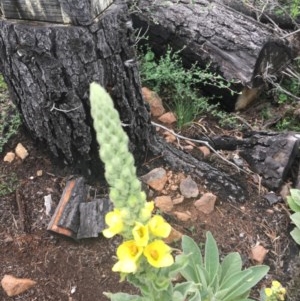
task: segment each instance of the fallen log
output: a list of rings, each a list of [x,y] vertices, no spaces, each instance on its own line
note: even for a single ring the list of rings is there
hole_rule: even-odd
[[[254,88],[262,86],[266,77],[276,75],[282,68],[286,66],[295,55],[292,47],[287,40],[282,39],[268,27],[226,6],[216,2],[207,0],[198,0],[194,1],[186,0],[155,1],[147,0],[139,0],[137,9],[133,12],[133,23],[135,28],[142,29],[149,38],[148,41],[154,50],[159,54],[164,53],[168,45],[177,50],[183,49],[182,54],[184,61],[189,65],[198,62],[201,66],[211,63],[212,70],[221,72],[227,80],[237,82],[250,88]]]
[[[206,141],[216,150],[230,150],[228,151],[238,150],[241,157],[245,159],[249,165],[250,169],[262,177],[262,184],[271,190],[279,191],[284,182],[290,174],[291,168],[298,163],[299,159],[298,154],[298,150],[300,143],[300,135],[295,133],[256,132],[249,132],[251,131],[245,133],[243,139],[238,139],[231,136],[224,136],[206,137],[194,136],[193,139]],[[296,183],[298,179],[293,179]]]

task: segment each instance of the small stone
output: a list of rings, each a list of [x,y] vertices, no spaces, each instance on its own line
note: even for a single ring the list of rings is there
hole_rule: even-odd
[[[209,214],[214,211],[214,206],[216,201],[216,197],[214,194],[210,193],[205,193],[201,198],[196,201],[195,200],[194,206],[200,211],[206,214]]]
[[[183,202],[184,200],[184,196],[179,196],[181,197],[175,198],[174,197],[173,201],[174,206],[175,204],[179,204]]]
[[[156,197],[154,201],[155,202],[155,206],[164,212],[168,212],[172,210],[173,208],[173,204],[172,200],[170,196],[158,196],[160,197]]]
[[[178,189],[178,185],[174,185],[174,184],[170,186],[170,190],[175,191]]]
[[[177,120],[175,116],[172,112],[168,112],[164,114],[159,117],[158,120],[163,123],[167,124],[171,124],[175,122],[177,121],[175,120]]]
[[[18,295],[26,291],[32,287],[36,284],[36,282],[30,279],[23,278],[17,278],[13,276],[9,275],[4,275],[3,280],[2,278],[1,283],[2,287],[8,296],[10,297]]]
[[[262,197],[265,199],[269,202],[270,205],[273,205],[279,202],[280,201],[280,197],[273,192],[270,192],[266,194]]]
[[[29,154],[25,147],[20,143],[19,142],[15,149],[15,154],[20,158],[23,160],[29,155]]]
[[[182,149],[189,150],[193,150],[194,147],[191,145],[186,145],[182,147],[184,148]]]
[[[169,244],[177,241],[181,239],[183,235],[183,234],[172,227],[171,231],[168,237],[164,239],[165,243]]]
[[[174,214],[176,217],[178,219],[182,221],[187,221],[191,219],[191,214],[188,212],[183,212],[175,211]]]
[[[37,176],[40,177],[43,175],[43,170],[38,170],[36,173]]]
[[[202,152],[202,153],[204,157],[205,158],[209,156],[211,152],[209,148],[205,146],[201,146],[197,148]]]
[[[268,252],[269,251],[262,246],[258,244],[252,248],[251,249],[251,254],[250,256],[252,260],[260,264],[262,264],[264,262],[266,255]]]
[[[176,139],[175,135],[174,135],[171,133],[167,131],[166,131],[162,134],[164,134],[166,142],[171,143],[175,141],[176,141]]]
[[[199,194],[199,190],[195,181],[194,182],[190,176],[186,177],[188,178],[182,180],[180,183],[180,191],[183,196],[187,198],[197,197]]]
[[[160,167],[161,168],[156,168],[152,170],[148,173],[147,174],[142,176],[141,179],[142,181],[148,185],[153,189],[157,191],[161,191],[164,187],[167,181],[167,174],[165,169]]]
[[[156,92],[155,92],[151,90],[146,87],[143,87],[142,90],[142,94],[144,99],[150,106],[151,115],[155,117],[161,116],[161,115],[165,113],[165,109],[163,106],[162,100],[161,99]]]
[[[194,147],[196,147],[195,143],[189,140],[184,140],[186,143]]]
[[[3,160],[4,162],[8,162],[11,163],[15,158],[15,153],[13,152],[8,152],[5,156]]]

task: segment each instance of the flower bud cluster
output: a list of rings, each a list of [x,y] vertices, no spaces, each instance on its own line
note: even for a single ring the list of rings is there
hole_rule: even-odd
[[[285,299],[286,293],[286,289],[282,286],[280,282],[276,281],[272,281],[272,285],[271,288],[266,288],[264,289],[265,297],[266,295],[265,301],[284,301]]]
[[[113,103],[108,93],[98,84],[92,83],[90,87],[91,116],[93,117],[97,140],[100,146],[99,154],[101,159],[105,165],[105,177],[110,187],[110,191],[109,196],[115,207],[122,210],[121,214],[125,223],[133,224],[134,218],[140,214],[146,201],[146,195],[141,189],[141,184],[136,175],[136,169],[134,165],[134,159],[128,148],[128,137],[122,127],[118,111],[114,107]]]

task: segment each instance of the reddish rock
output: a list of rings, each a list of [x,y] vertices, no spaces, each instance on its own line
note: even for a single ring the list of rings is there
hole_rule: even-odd
[[[173,199],[173,204],[179,204],[183,202],[184,200],[184,196],[180,196],[178,197]]]
[[[164,110],[163,104],[161,99],[156,92],[155,92],[151,90],[146,87],[143,87],[142,90],[142,94],[144,99],[150,106],[151,115],[155,117],[161,116],[161,115],[165,113],[165,108]]]
[[[177,211],[173,212],[177,219],[181,220],[182,221],[187,221],[191,219],[191,214],[188,212],[182,212]]]
[[[5,161],[3,162],[7,162],[11,163],[15,158],[15,153],[13,152],[8,152],[5,156],[3,160]]]
[[[201,146],[197,148],[202,152],[202,153],[204,157],[204,158],[209,156],[211,152],[209,148],[205,146]]]
[[[144,174],[141,178],[142,181],[148,185],[153,189],[157,191],[161,191],[164,187],[168,179],[167,176],[165,169],[161,168],[155,168],[145,175]]]
[[[173,204],[172,200],[170,196],[158,196],[160,197],[156,197],[154,201],[155,202],[155,206],[164,212],[168,212],[172,210],[173,208]]]
[[[29,155],[29,154],[25,147],[20,143],[19,142],[15,149],[15,154],[20,158],[23,160]]]
[[[166,142],[171,143],[175,141],[176,141],[176,136],[169,132],[170,131],[166,131],[162,134],[164,134]]]
[[[183,196],[187,198],[197,197],[199,194],[199,190],[197,185],[195,181],[194,182],[190,176],[186,177],[188,178],[182,180],[180,183],[180,191]]]
[[[210,193],[205,193],[201,198],[196,201],[195,200],[194,206],[200,211],[206,214],[210,214],[214,210],[214,206],[216,201],[216,197],[214,194]]]
[[[9,275],[4,275],[3,279],[1,280],[1,284],[3,289],[9,297],[15,296],[20,294],[26,291],[32,287],[36,284],[36,282],[30,279],[24,278],[17,278],[13,276]]]
[[[171,124],[175,122],[177,121],[175,120],[177,120],[175,116],[172,112],[168,112],[164,114],[158,118],[159,121],[166,124]]]
[[[175,242],[181,239],[183,234],[180,232],[173,228],[172,228],[169,236],[165,239],[164,240],[167,244],[171,244],[169,243]]]
[[[250,254],[251,259],[260,264],[262,264],[264,261],[266,256],[269,251],[263,247],[264,246],[258,244],[252,248],[251,249],[251,256]]]

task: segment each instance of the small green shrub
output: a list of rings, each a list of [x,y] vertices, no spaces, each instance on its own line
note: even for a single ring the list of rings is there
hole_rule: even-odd
[[[296,243],[300,245],[300,190],[298,189],[291,189],[290,192],[290,196],[287,197],[287,202],[291,210],[295,212],[290,217],[292,221],[295,225],[296,226],[290,233]]]
[[[198,85],[212,85],[216,87],[230,89],[230,83],[226,82],[222,77],[209,71],[209,66],[202,70],[198,66],[194,65],[189,69],[184,69],[179,50],[175,52],[169,47],[164,55],[157,61],[153,52],[148,47],[144,56],[141,57],[141,66],[140,71],[143,84],[151,88],[160,94],[173,109],[177,117],[177,126],[180,128],[194,120],[196,116],[202,113],[209,113],[215,117],[225,119],[229,115],[224,112],[221,114],[218,105],[213,105],[208,102],[209,98],[202,96]]]
[[[15,191],[17,187],[18,181],[17,177],[15,173],[13,173],[6,175],[2,175],[0,178],[0,197],[2,197],[11,193]]]

